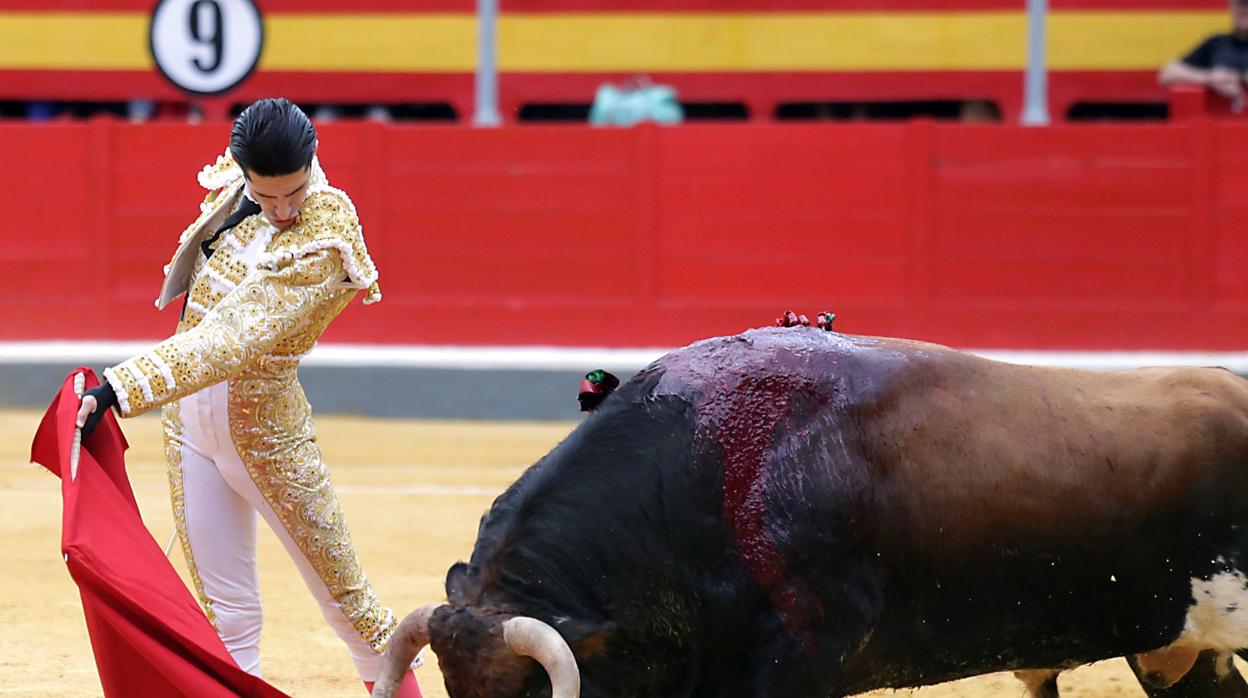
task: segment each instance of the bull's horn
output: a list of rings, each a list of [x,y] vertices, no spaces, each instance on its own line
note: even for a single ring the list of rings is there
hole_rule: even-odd
[[[542,665],[550,678],[552,689],[552,698],[578,698],[580,689],[580,675],[574,655],[565,640],[554,628],[534,618],[520,616],[511,618],[503,623],[504,640],[509,649],[518,654],[532,658]]]
[[[417,609],[406,616],[394,632],[382,657],[382,668],[371,695],[375,698],[392,698],[397,692],[407,672],[416,656],[423,647],[429,643],[428,623],[431,615],[438,608],[438,604],[428,604]]]

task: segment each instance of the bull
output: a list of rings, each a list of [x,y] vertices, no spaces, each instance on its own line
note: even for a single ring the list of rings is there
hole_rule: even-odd
[[[659,696],[749,697],[844,696],[879,688],[917,687],[993,671],[1058,669],[1127,654],[1146,657],[1178,679],[1203,650],[1225,653],[1248,646],[1248,383],[1222,369],[1162,368],[1102,372],[1009,365],[923,342],[854,336],[802,327],[765,329],[701,341],[663,356],[614,392],[566,438],[500,495],[483,517],[470,561],[449,568],[445,604],[422,607],[406,619],[389,647],[376,695],[386,695],[420,647],[431,644],[452,698]]]

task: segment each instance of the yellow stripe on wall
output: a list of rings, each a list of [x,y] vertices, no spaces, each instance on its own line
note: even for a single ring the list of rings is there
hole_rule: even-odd
[[[41,69],[112,70],[152,70],[153,66],[148,47],[148,16],[141,13],[50,13],[0,12],[0,69],[19,70]]]
[[[1055,70],[1097,69],[1101,70],[1158,69],[1165,63],[1185,55],[1210,33],[1230,31],[1230,20],[1226,11],[1200,12],[1144,12],[1120,13],[1094,12],[1055,12],[1050,19],[1048,48],[1049,68]]]
[[[549,72],[650,71],[655,72],[766,71],[1013,70],[1025,66],[1026,18],[1022,12],[779,13],[643,13],[527,14],[502,17],[499,26],[499,68],[505,71]],[[475,64],[475,18],[461,14],[276,13],[266,16],[266,40],[260,70],[351,72],[471,72]],[[1049,67],[1056,70],[1154,69],[1192,48],[1204,35],[1227,28],[1226,12],[1064,12],[1051,13],[1049,31]],[[147,44],[148,16],[144,13],[0,12],[0,69],[152,70]]]
[[[1026,67],[1026,15],[1022,12],[780,13],[752,14],[605,14],[523,15],[500,19],[500,69],[515,71],[554,72],[627,71],[639,70],[683,72],[724,71],[1011,70]],[[1052,12],[1048,28],[1050,69],[1061,70],[1154,69],[1186,52],[1209,33],[1227,30],[1228,20],[1225,11],[1149,12],[1063,12]]]
[[[997,69],[1019,66],[1024,59],[1025,17],[1019,12],[969,13],[874,13],[694,14],[520,16],[500,19],[500,69],[522,71],[620,71],[639,70],[664,71],[887,70]]]
[[[265,18],[266,40],[259,65],[260,69],[320,71],[403,72],[472,72],[476,64],[476,20],[472,15],[398,14],[273,14]]]

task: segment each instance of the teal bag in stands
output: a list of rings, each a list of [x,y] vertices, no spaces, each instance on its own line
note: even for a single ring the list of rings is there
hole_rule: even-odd
[[[632,86],[618,87],[609,83],[599,86],[589,116],[589,123],[596,125],[630,126],[647,121],[663,124],[680,123],[683,119],[683,110],[672,87],[644,82]]]

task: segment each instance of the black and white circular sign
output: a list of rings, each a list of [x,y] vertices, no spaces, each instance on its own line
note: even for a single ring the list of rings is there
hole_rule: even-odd
[[[253,71],[258,61],[263,43],[263,28],[260,13],[252,0],[160,0],[153,13],[150,30],[150,47],[156,65],[162,74],[181,89],[203,95],[220,94],[236,86]]]

